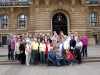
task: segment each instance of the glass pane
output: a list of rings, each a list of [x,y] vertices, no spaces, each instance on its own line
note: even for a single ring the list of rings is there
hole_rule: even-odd
[[[21,15],[19,18],[19,28],[25,28],[26,24],[26,16],[25,15]]]
[[[3,29],[7,29],[8,23],[8,16],[4,15],[3,15],[1,19],[1,28]]]

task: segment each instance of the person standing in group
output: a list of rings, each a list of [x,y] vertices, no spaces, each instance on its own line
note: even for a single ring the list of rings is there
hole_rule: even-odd
[[[56,39],[53,39],[53,44],[52,42],[53,48],[54,50],[58,50],[59,48],[59,44],[58,44]]]
[[[44,63],[45,59],[45,57],[46,45],[44,40],[42,40],[42,44],[41,42],[39,46],[40,58],[40,65]]]
[[[30,64],[30,60],[31,48],[30,41],[28,40],[26,40],[26,45],[25,49],[26,61],[26,65],[29,66]]]
[[[20,52],[19,48],[21,41],[19,38],[18,41],[15,45],[15,51],[17,62],[20,62]]]
[[[39,43],[38,43],[36,38],[35,38],[33,43],[32,44],[32,48],[31,46],[33,55],[33,61],[34,65],[37,65],[38,63],[38,51]]]
[[[13,38],[11,40],[11,59],[14,60],[14,56],[15,44],[15,39],[13,34]]]
[[[83,58],[85,54],[87,58],[87,52],[88,40],[87,36],[83,33],[81,37],[81,41],[83,44],[82,50],[83,56]]]
[[[82,41],[81,43],[80,38],[77,38],[76,46],[75,50],[77,51],[77,60],[79,60],[79,62],[77,63],[81,64],[82,62],[81,54],[82,50],[82,45],[83,47]]]
[[[19,49],[21,53],[21,64],[24,65],[25,63],[25,57],[26,59],[25,54],[25,47],[26,45],[25,40],[22,40],[22,42],[19,47]]]
[[[45,56],[46,60],[45,61],[47,60],[47,57],[50,50],[50,47],[52,47],[52,42],[51,44],[49,39],[48,38],[46,45],[46,49]]]
[[[73,35],[72,37],[71,35],[70,46],[70,50],[74,57],[75,56],[75,52],[74,54],[75,51],[75,48],[76,42]]]
[[[11,58],[11,39],[14,37],[12,36],[14,35],[10,34],[8,39],[7,40],[6,44],[8,45],[8,60],[12,59]]]

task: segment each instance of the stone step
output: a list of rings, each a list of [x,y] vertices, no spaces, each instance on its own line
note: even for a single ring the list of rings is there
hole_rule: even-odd
[[[16,62],[16,60],[13,61],[11,60],[6,61],[8,60],[4,61],[0,61],[0,65],[11,65],[20,64],[20,62]],[[83,63],[92,62],[100,62],[100,59],[83,59],[82,61]],[[74,63],[77,63],[79,61],[77,60],[76,59]]]

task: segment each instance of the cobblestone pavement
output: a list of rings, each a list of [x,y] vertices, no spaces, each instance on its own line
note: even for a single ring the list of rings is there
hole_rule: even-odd
[[[38,65],[34,66],[32,65],[29,66],[17,64],[9,65],[11,64],[7,65],[0,65],[0,75],[100,75],[100,62],[88,62],[84,63],[81,63],[83,64],[79,65],[76,63],[75,63],[71,66],[60,66],[62,67],[50,66],[49,67],[46,65],[41,65],[43,66]],[[88,55],[89,57],[94,56],[100,56],[100,45],[90,45],[88,48]],[[3,48],[1,49],[0,50],[0,55],[7,55],[7,49]],[[7,57],[0,57],[0,61],[7,60]]]

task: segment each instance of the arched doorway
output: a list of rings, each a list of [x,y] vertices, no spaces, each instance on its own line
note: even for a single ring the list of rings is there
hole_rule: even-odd
[[[68,35],[66,34],[68,34],[68,29],[67,20],[66,16],[62,13],[61,13],[57,12],[59,13],[54,14],[52,18],[52,31],[56,31],[59,35],[61,30],[62,32],[63,30],[64,34]]]

